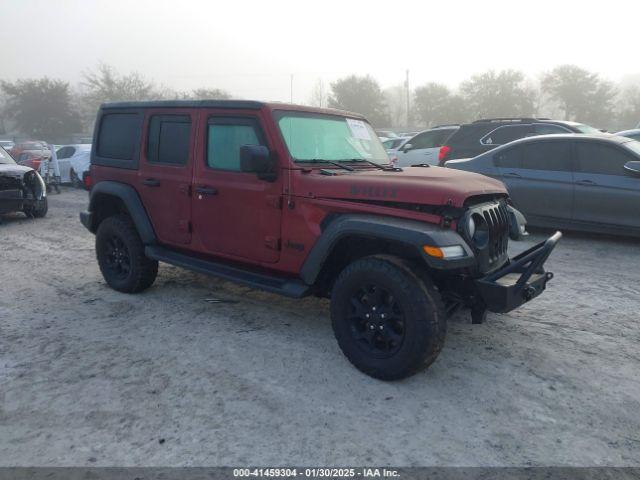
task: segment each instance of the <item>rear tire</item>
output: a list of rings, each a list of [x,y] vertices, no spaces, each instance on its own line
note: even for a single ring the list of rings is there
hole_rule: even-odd
[[[444,344],[446,329],[445,309],[438,292],[426,274],[404,260],[393,256],[379,255],[360,259],[347,266],[339,276],[333,288],[331,299],[331,312],[333,329],[340,348],[354,366],[368,375],[383,380],[396,380],[408,377],[426,368],[435,361]]]
[[[147,258],[144,254],[144,245],[139,236],[136,229],[128,215],[120,214],[106,218],[101,222],[96,233],[96,253],[100,269],[105,280],[110,287],[118,291],[126,293],[135,293],[143,291],[152,285],[157,275],[158,267],[158,262]]]

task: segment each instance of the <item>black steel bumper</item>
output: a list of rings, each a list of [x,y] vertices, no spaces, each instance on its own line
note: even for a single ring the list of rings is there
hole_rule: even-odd
[[[498,313],[505,313],[511,311],[539,295],[545,288],[547,283],[554,275],[550,272],[545,272],[543,265],[563,235],[559,231],[543,242],[538,244],[513,258],[509,263],[497,271],[475,281],[477,289],[487,310]]]

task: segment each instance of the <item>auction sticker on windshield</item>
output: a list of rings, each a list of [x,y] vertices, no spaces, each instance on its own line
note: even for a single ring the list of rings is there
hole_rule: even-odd
[[[365,140],[371,140],[371,136],[364,121],[354,119],[346,118],[347,124],[348,124],[354,138]]]

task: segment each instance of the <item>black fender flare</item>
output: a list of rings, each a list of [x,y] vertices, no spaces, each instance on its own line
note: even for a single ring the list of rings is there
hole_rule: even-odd
[[[423,259],[429,267],[439,269],[450,269],[474,266],[476,261],[473,252],[459,234],[454,231],[440,226],[414,220],[391,217],[362,214],[345,214],[337,217],[324,227],[323,231],[308,255],[300,271],[300,276],[304,282],[310,285],[315,282],[327,259],[338,242],[351,236],[386,240],[402,244],[411,249]],[[423,249],[424,245],[439,247],[457,245],[461,245],[465,251],[466,256],[461,258],[446,260],[428,256]]]
[[[88,212],[81,212],[81,222],[94,234],[98,227],[97,220],[96,209],[101,197],[107,196],[111,196],[119,198],[125,206],[144,244],[151,245],[156,243],[156,235],[148,215],[136,190],[130,185],[124,183],[113,181],[101,181],[93,186],[90,193],[89,207]]]

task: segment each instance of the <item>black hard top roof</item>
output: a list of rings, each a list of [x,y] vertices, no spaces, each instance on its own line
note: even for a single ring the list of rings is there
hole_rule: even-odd
[[[211,108],[234,109],[258,109],[266,107],[272,110],[283,110],[314,113],[352,117],[361,119],[365,118],[360,114],[352,112],[329,108],[320,108],[294,104],[275,102],[264,102],[252,100],[154,100],[150,101],[140,101],[118,102],[103,103],[100,108],[103,110],[114,109],[166,108]]]
[[[111,102],[100,105],[102,109],[110,109],[115,108],[119,109],[132,108],[196,108],[198,107],[205,108],[256,109],[266,105],[262,102],[249,100],[154,100],[150,101]]]

